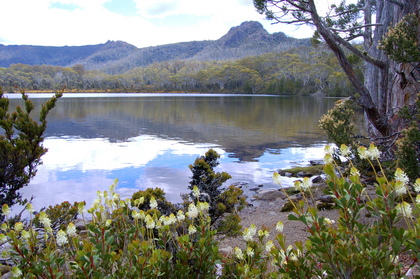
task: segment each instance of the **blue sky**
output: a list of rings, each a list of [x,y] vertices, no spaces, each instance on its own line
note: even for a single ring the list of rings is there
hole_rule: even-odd
[[[312,31],[307,28],[298,28],[293,26],[273,25],[256,12],[252,0],[213,0],[209,1],[195,0],[0,0],[0,8],[3,24],[0,30],[0,44],[17,44],[59,46],[68,45],[83,45],[104,43],[109,40],[121,40],[139,47],[144,47],[172,43],[199,40],[215,40],[227,33],[231,27],[237,26],[246,21],[253,20],[261,22],[269,33],[282,31],[291,36],[299,38],[312,36]],[[332,0],[322,0],[323,5]]]

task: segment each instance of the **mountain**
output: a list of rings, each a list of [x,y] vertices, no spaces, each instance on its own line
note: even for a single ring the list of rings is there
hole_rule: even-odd
[[[104,44],[81,46],[65,46],[61,47],[20,45],[0,45],[0,67],[8,67],[12,64],[21,63],[31,65],[48,65],[69,67],[80,64],[89,70],[98,70],[113,74],[118,74],[136,67],[146,66],[155,62],[174,60],[198,60],[202,61],[213,60],[231,60],[277,51],[281,51],[296,47],[310,44],[309,39],[297,39],[287,36],[281,32],[269,34],[259,22],[249,21],[230,29],[227,34],[216,40],[184,42],[151,47],[139,48],[122,41],[109,41]]]

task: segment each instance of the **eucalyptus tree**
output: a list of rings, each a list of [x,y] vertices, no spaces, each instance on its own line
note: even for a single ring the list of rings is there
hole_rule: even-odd
[[[404,47],[411,45],[412,52],[419,52],[420,38],[419,16],[420,6],[420,0],[355,0],[348,4],[344,1],[330,6],[325,14],[321,13],[321,8],[325,9],[327,4],[323,1],[309,0],[253,0],[257,11],[276,23],[284,23],[313,26],[316,30],[313,38],[318,38],[324,41],[334,53],[346,75],[358,93],[355,97],[357,102],[363,109],[367,122],[367,126],[370,138],[383,144],[394,141],[404,127],[404,123],[398,113],[404,106],[414,106],[419,89],[420,71],[419,63],[420,59],[418,55],[409,55],[403,59],[396,59],[392,52],[399,50],[404,57]],[[365,62],[364,81],[356,72],[346,53],[350,52]],[[404,30],[394,31],[395,23],[406,22]],[[388,47],[381,46],[381,41],[391,36]],[[352,42],[358,42],[363,45],[361,49]],[[407,22],[407,18],[411,16],[414,20]],[[404,34],[396,38],[398,34]]]

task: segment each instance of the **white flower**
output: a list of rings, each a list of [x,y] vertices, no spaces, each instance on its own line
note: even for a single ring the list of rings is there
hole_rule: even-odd
[[[191,203],[188,208],[188,212],[187,213],[188,217],[192,218],[196,218],[198,215],[198,211],[196,206],[194,205],[196,204]]]
[[[324,148],[325,155],[326,154],[332,155],[334,152],[334,147],[333,149],[330,145],[326,145]]]
[[[175,215],[172,213],[166,218],[165,222],[166,220],[166,225],[170,225],[176,223],[177,219]]]
[[[41,211],[39,215],[39,220],[44,227],[44,228],[49,227],[51,226],[51,222],[47,215],[44,211]]]
[[[11,212],[11,211],[8,205],[6,204],[5,203],[2,207],[2,212],[4,216],[8,216]]]
[[[395,182],[394,189],[394,190],[396,193],[401,195],[406,193],[407,190],[404,183],[402,181],[398,180]]]
[[[7,238],[7,236],[3,234],[0,234],[0,244],[4,242],[6,242]]]
[[[333,162],[333,158],[331,154],[325,154],[324,159],[325,164],[329,164]]]
[[[25,230],[24,229],[21,233],[22,238],[26,240],[27,242],[31,237],[31,236],[30,232],[29,232]]]
[[[157,208],[158,205],[156,200],[154,196],[153,195],[150,199],[150,208],[153,209]]]
[[[181,210],[180,209],[177,213],[177,219],[180,223],[181,222],[184,220],[185,220],[185,216],[183,211]]]
[[[271,252],[271,251],[274,246],[274,245],[273,241],[269,240],[266,244],[265,248],[266,252],[269,252],[267,253]]]
[[[244,258],[242,251],[239,247],[235,247],[234,250],[235,255],[239,260],[243,260]]]
[[[243,237],[245,241],[252,241],[253,237],[256,233],[256,228],[254,224],[253,224],[249,227],[251,228],[246,228],[243,232]]]
[[[192,195],[196,198],[199,198],[200,194],[200,192],[197,186],[195,184],[192,191]]]
[[[395,173],[395,179],[396,181],[400,181],[406,185],[409,181],[409,178],[408,177],[402,169],[398,168],[397,169]]]
[[[64,245],[69,242],[68,241],[66,234],[63,230],[59,230],[57,233],[56,237],[57,245],[60,246]]]
[[[206,202],[198,202],[197,205],[197,210],[200,212],[208,212],[209,208],[209,204]]]
[[[259,230],[258,232],[258,236],[261,237],[268,237],[269,236],[269,232],[265,230]]]
[[[367,159],[368,157],[368,152],[366,151],[368,151],[366,147],[362,146],[359,146],[358,149],[359,157],[362,159]]]
[[[313,184],[312,183],[312,182],[309,177],[304,177],[303,181],[301,185],[303,191],[305,191],[311,188]]]
[[[14,229],[17,233],[18,232],[22,231],[24,226],[22,222],[17,222],[16,224],[15,222]]]
[[[280,234],[283,230],[284,226],[282,221],[279,221],[276,225],[276,229]]]
[[[189,224],[188,232],[190,235],[195,234],[197,231],[195,226],[191,224],[190,226]]]
[[[112,219],[107,219],[105,223],[105,226],[108,227],[112,224]]]
[[[273,175],[273,181],[279,185],[280,187],[281,185],[281,177],[279,173],[278,172],[274,172]]]
[[[27,211],[31,214],[33,214],[34,210],[33,205],[31,203],[27,203],[26,207],[25,207]]]
[[[70,222],[67,227],[66,231],[67,235],[71,237],[76,235],[76,229],[75,225],[71,222]]]
[[[417,193],[420,193],[420,178],[417,178],[415,184],[413,185],[414,189]]]
[[[403,202],[397,205],[396,204],[396,209],[398,213],[408,218],[412,216],[412,210],[411,205],[404,201]]]
[[[324,217],[324,223],[327,225],[331,225],[335,223],[335,221],[330,219],[326,217],[325,219]]]
[[[133,209],[132,214],[133,219],[137,220],[140,219],[140,213],[138,211],[134,210]]]
[[[342,156],[347,157],[351,155],[351,151],[349,147],[347,145],[343,144],[342,144],[340,148],[340,152]]]
[[[350,170],[350,175],[353,176],[360,176],[360,172],[356,169],[358,168],[352,167]]]
[[[12,277],[15,278],[19,278],[23,275],[21,270],[16,266],[14,266],[11,271]]]
[[[151,229],[155,228],[155,223],[153,219],[150,215],[148,215],[145,217],[146,227],[146,228]]]
[[[78,213],[81,214],[83,213],[85,204],[84,202],[79,202],[78,205]]]
[[[251,247],[247,247],[246,254],[251,257],[255,256],[254,255],[254,249]]]
[[[367,156],[372,160],[375,160],[379,159],[381,153],[378,149],[374,144],[370,144],[369,148],[367,152]]]

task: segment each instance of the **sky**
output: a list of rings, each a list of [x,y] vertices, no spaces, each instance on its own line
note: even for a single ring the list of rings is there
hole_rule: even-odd
[[[209,1],[197,0],[34,0],[0,0],[0,13],[3,25],[0,29],[0,44],[11,45],[75,46],[82,45],[100,44],[110,40],[121,40],[139,47],[153,46],[172,43],[205,40],[214,40],[218,39],[228,32],[231,27],[237,26],[246,21],[259,21],[269,33],[283,32],[290,36],[297,38],[304,38],[312,36],[313,31],[308,28],[275,24],[267,20],[255,10],[252,0],[213,0]]]

